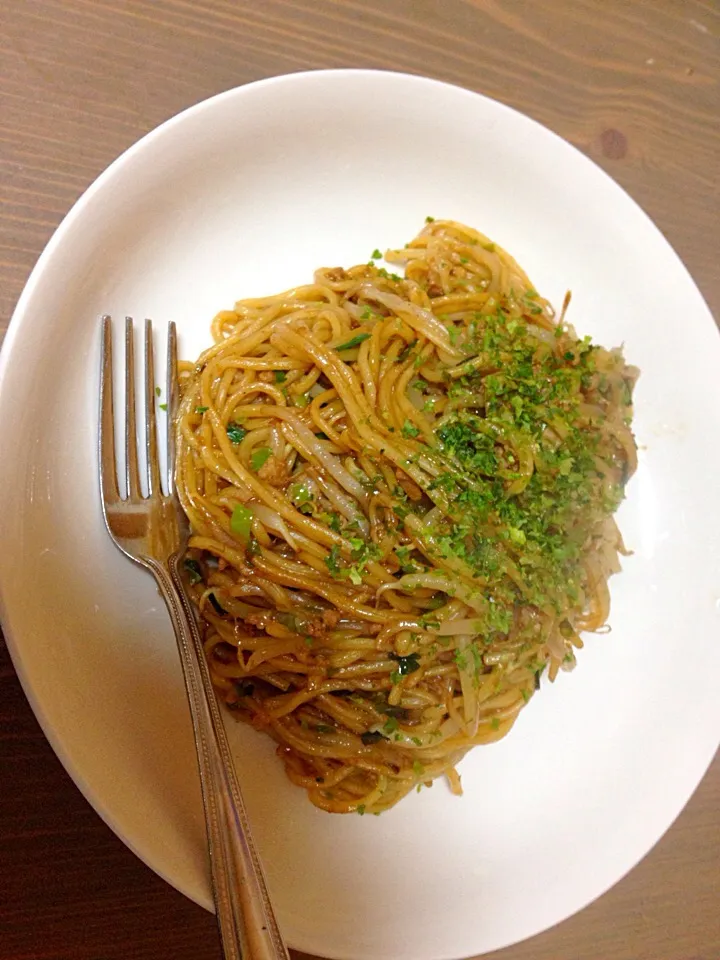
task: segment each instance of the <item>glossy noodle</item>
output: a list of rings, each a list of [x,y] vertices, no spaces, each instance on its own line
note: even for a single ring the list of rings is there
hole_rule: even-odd
[[[288,776],[319,807],[332,812],[381,813],[414,789],[446,774],[453,792],[461,792],[456,765],[469,749],[504,737],[545,676],[573,667],[583,631],[598,631],[609,614],[608,577],[618,571],[623,545],[613,517],[637,461],[630,423],[636,370],[626,365],[620,350],[607,350],[579,337],[537,292],[513,258],[477,231],[456,222],[428,220],[419,235],[402,249],[387,251],[384,260],[404,277],[375,264],[319,269],[312,284],[272,296],[241,301],[212,321],[213,344],[194,365],[182,365],[177,477],[181,501],[193,530],[185,567],[203,627],[206,653],[217,692],[234,715],[275,739]]]

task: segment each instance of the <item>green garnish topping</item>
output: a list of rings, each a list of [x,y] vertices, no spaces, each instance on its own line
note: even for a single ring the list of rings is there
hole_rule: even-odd
[[[247,541],[250,535],[253,518],[253,514],[250,509],[241,504],[235,504],[231,517],[230,526],[232,532],[241,539]]]
[[[341,559],[340,548],[336,543],[330,548],[329,556],[325,558],[325,563],[332,576],[336,578],[341,575],[340,560]]]
[[[338,352],[354,348],[358,346],[366,340],[370,338],[370,334],[366,332],[355,335],[349,340],[335,348]]]
[[[275,370],[274,375],[275,383],[280,384],[284,383],[287,377],[286,371],[282,370]]]
[[[313,497],[305,485],[301,483],[297,483],[288,488],[288,492],[291,500],[300,512],[311,516],[313,512]]]
[[[468,648],[472,658],[476,679],[483,671],[484,665],[481,652],[476,642],[473,642]]]
[[[415,759],[412,766],[414,772],[416,776],[423,776],[425,773],[425,767],[421,764],[419,760]]]
[[[453,659],[457,666],[462,670],[467,670],[468,666],[467,659],[464,651],[458,650],[456,649],[453,654]]]
[[[168,404],[166,403],[161,403],[158,406],[160,407],[158,408],[164,411],[167,411],[168,407]]]
[[[162,393],[162,390],[160,386],[156,386],[155,389],[155,393],[157,397],[160,397]]]
[[[210,408],[207,406],[196,406],[195,409],[195,413],[198,414],[202,414],[208,410]]]
[[[382,254],[378,248],[376,248],[371,255],[372,260],[377,260],[382,259]]]
[[[359,804],[356,809],[356,812],[361,816],[365,814],[366,809],[366,805],[364,804]]]
[[[259,471],[262,467],[272,455],[272,450],[267,447],[262,447],[260,448],[256,448],[252,453],[250,461],[252,470],[255,472]]]
[[[407,547],[400,547],[395,549],[395,554],[400,564],[402,572],[410,574],[419,572],[424,568],[411,560],[411,548]]]
[[[228,426],[226,431],[229,439],[232,443],[237,444],[241,442],[247,434],[247,431],[241,425],[236,422],[231,422]]]
[[[572,344],[572,350],[541,343],[509,301],[497,305],[493,314],[476,313],[467,326],[461,349],[469,359],[478,359],[477,369],[471,362],[467,374],[448,383],[448,397],[453,401],[477,397],[480,402],[446,418],[437,432],[439,458],[446,468],[439,469],[429,485],[453,503],[454,511],[437,522],[431,534],[440,557],[456,557],[487,583],[496,601],[483,632],[507,633],[517,599],[506,574],[508,558],[521,563],[527,602],[543,609],[562,609],[576,597],[584,576],[579,566],[585,542],[598,518],[583,507],[595,501],[610,514],[622,498],[622,484],[600,483],[595,459],[603,435],[601,424],[588,425],[581,412],[591,385],[602,395],[602,376],[595,373],[595,348],[588,338]]]
[[[407,439],[411,439],[417,437],[421,431],[408,419],[406,419],[403,425],[401,430],[402,436]]]
[[[294,483],[289,489],[290,498],[292,499],[295,504],[301,504],[313,500],[312,495],[303,483]]]
[[[204,580],[202,570],[198,562],[191,558],[186,558],[183,563],[190,584],[193,585]]]
[[[365,571],[366,565],[370,562],[379,559],[380,555],[380,550],[378,546],[371,541],[366,541],[359,538],[351,538],[350,541],[352,548],[351,556],[354,564],[348,568],[347,574],[353,583],[357,585],[362,582],[362,575]]]
[[[339,515],[335,513],[324,512],[317,514],[316,519],[327,524],[327,526],[335,532],[340,533],[341,531],[341,520]]]
[[[342,558],[340,548],[336,543],[331,549],[329,555],[324,561],[334,579],[347,578],[355,585],[362,584],[362,577],[368,562],[376,560],[380,557],[380,549],[372,542],[367,542],[359,537],[350,538],[352,564]],[[328,524],[334,529],[334,522]]]
[[[426,216],[425,218],[425,222],[427,223],[431,223],[435,221],[435,218],[431,216]]]
[[[390,652],[389,658],[398,664],[396,672],[400,676],[406,676],[420,669],[419,657],[419,653],[412,653],[406,656],[400,656]]]
[[[398,721],[396,717],[390,716],[383,726],[383,731],[388,734],[391,734],[398,730],[399,725]]]

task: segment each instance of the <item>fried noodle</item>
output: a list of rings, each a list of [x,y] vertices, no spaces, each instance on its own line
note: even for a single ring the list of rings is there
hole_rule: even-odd
[[[212,321],[213,344],[194,364],[181,365],[182,400],[177,425],[177,487],[192,530],[185,566],[215,687],[234,715],[274,738],[291,782],[305,788],[313,804],[332,812],[380,812],[441,775],[460,793],[456,764],[474,746],[503,738],[538,687],[540,676],[573,667],[582,631],[597,631],[609,613],[608,577],[618,571],[623,545],[613,516],[636,465],[636,446],[630,427],[635,371],[620,354],[579,338],[563,316],[558,319],[511,256],[480,233],[456,222],[428,220],[419,235],[402,249],[386,251],[385,262],[404,267],[404,278],[371,262],[348,269],[319,269],[313,283],[272,296],[241,301]]]

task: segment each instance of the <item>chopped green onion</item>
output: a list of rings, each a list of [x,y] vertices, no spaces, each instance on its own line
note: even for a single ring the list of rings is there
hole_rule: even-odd
[[[335,348],[338,351],[348,350],[358,346],[370,337],[370,333],[362,333],[355,336],[343,344],[339,345]]]
[[[243,440],[247,433],[247,432],[241,425],[236,422],[231,422],[227,428],[227,434],[232,443],[237,444]]]
[[[256,472],[260,470],[262,467],[272,455],[272,451],[268,446],[255,449],[251,456],[251,469]]]
[[[394,732],[398,729],[399,725],[397,718],[390,716],[386,722],[383,727],[383,731],[388,734],[390,734]]]
[[[252,525],[253,515],[252,511],[248,508],[241,504],[236,504],[233,509],[230,523],[231,531],[243,540],[248,540],[249,538]]]

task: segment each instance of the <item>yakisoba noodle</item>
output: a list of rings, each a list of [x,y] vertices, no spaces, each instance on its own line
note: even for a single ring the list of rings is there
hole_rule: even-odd
[[[387,251],[385,261],[405,267],[404,278],[370,263],[317,270],[313,284],[268,297],[241,301],[212,322],[213,346],[183,371],[177,475],[180,498],[194,530],[185,566],[202,622],[211,676],[222,699],[240,718],[274,738],[288,775],[320,808],[335,812],[379,812],[443,773],[460,793],[456,764],[471,747],[503,738],[538,686],[540,676],[573,667],[581,633],[603,626],[609,613],[608,577],[618,570],[622,541],[612,517],[637,460],[630,424],[634,371],[620,355],[579,338],[538,294],[513,258],[481,234],[456,222],[429,220],[420,235],[403,249]]]

